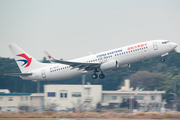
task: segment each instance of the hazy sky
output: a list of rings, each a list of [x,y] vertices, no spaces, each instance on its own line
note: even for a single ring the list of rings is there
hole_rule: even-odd
[[[42,59],[45,55],[43,51],[47,51],[57,59],[62,58],[66,60],[89,55],[89,50],[92,54],[98,52],[116,48],[135,43],[156,39],[166,39],[177,43],[180,45],[180,0],[88,0],[47,0],[0,0],[0,56],[13,58],[13,57],[8,47],[8,43],[15,43],[26,51],[38,60]],[[180,47],[177,47],[178,51],[180,51]]]

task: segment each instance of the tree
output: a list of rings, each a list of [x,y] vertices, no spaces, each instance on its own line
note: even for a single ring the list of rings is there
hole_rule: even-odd
[[[73,106],[74,106],[73,109],[75,111],[84,112],[88,106],[89,105],[91,104],[89,103],[84,102],[86,101],[81,101],[79,98],[76,103],[72,102]]]
[[[97,112],[101,112],[101,107],[102,107],[100,102],[99,101],[96,105],[96,110]]]
[[[22,111],[20,112],[28,112],[30,107],[26,105],[21,105],[17,108],[20,110]]]
[[[45,58],[47,57],[43,57],[43,59],[42,63],[50,63],[50,61]]]
[[[121,104],[118,106],[121,108],[127,108],[128,106],[126,101],[127,100],[123,98],[123,100]]]
[[[60,106],[58,104],[54,102],[55,103],[48,102],[46,106],[45,107],[45,111],[56,111],[58,106]]]
[[[132,88],[133,86],[134,88],[140,86],[138,87],[142,87],[146,89],[146,90],[150,90],[159,89],[160,91],[160,87],[159,86],[163,85],[163,81],[167,80],[166,79],[166,75],[164,75],[160,73],[151,73],[147,71],[139,71],[136,73],[131,75],[129,78],[131,81]]]

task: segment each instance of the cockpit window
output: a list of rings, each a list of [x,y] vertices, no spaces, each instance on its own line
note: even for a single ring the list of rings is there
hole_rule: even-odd
[[[168,41],[164,41],[166,42],[162,42],[162,44],[166,44],[170,42]]]

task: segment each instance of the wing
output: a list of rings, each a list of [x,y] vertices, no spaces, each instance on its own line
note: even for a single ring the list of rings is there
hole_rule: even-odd
[[[83,69],[89,71],[94,70],[100,66],[100,63],[86,63],[78,62],[64,61],[58,60],[53,58],[48,52],[44,51],[45,53],[48,57],[51,62],[59,63],[62,64],[69,65],[74,68],[71,69],[75,68],[79,68],[79,70]]]

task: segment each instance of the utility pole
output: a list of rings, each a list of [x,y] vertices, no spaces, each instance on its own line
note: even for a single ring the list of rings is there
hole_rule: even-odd
[[[83,75],[82,76],[82,85],[85,85],[85,77],[87,76]]]
[[[174,82],[174,92],[176,95],[176,82]]]
[[[169,93],[169,94],[173,94],[174,96],[174,100],[173,104],[174,102],[173,107],[174,111],[177,111],[176,104],[176,98],[177,94],[173,93]]]
[[[177,104],[176,99],[177,101],[176,97],[177,99],[176,88],[176,82],[174,82],[174,101],[175,99],[174,104],[175,104],[174,107],[175,111],[177,111],[177,107],[176,102]]]
[[[37,81],[37,93],[40,93],[40,81]]]

